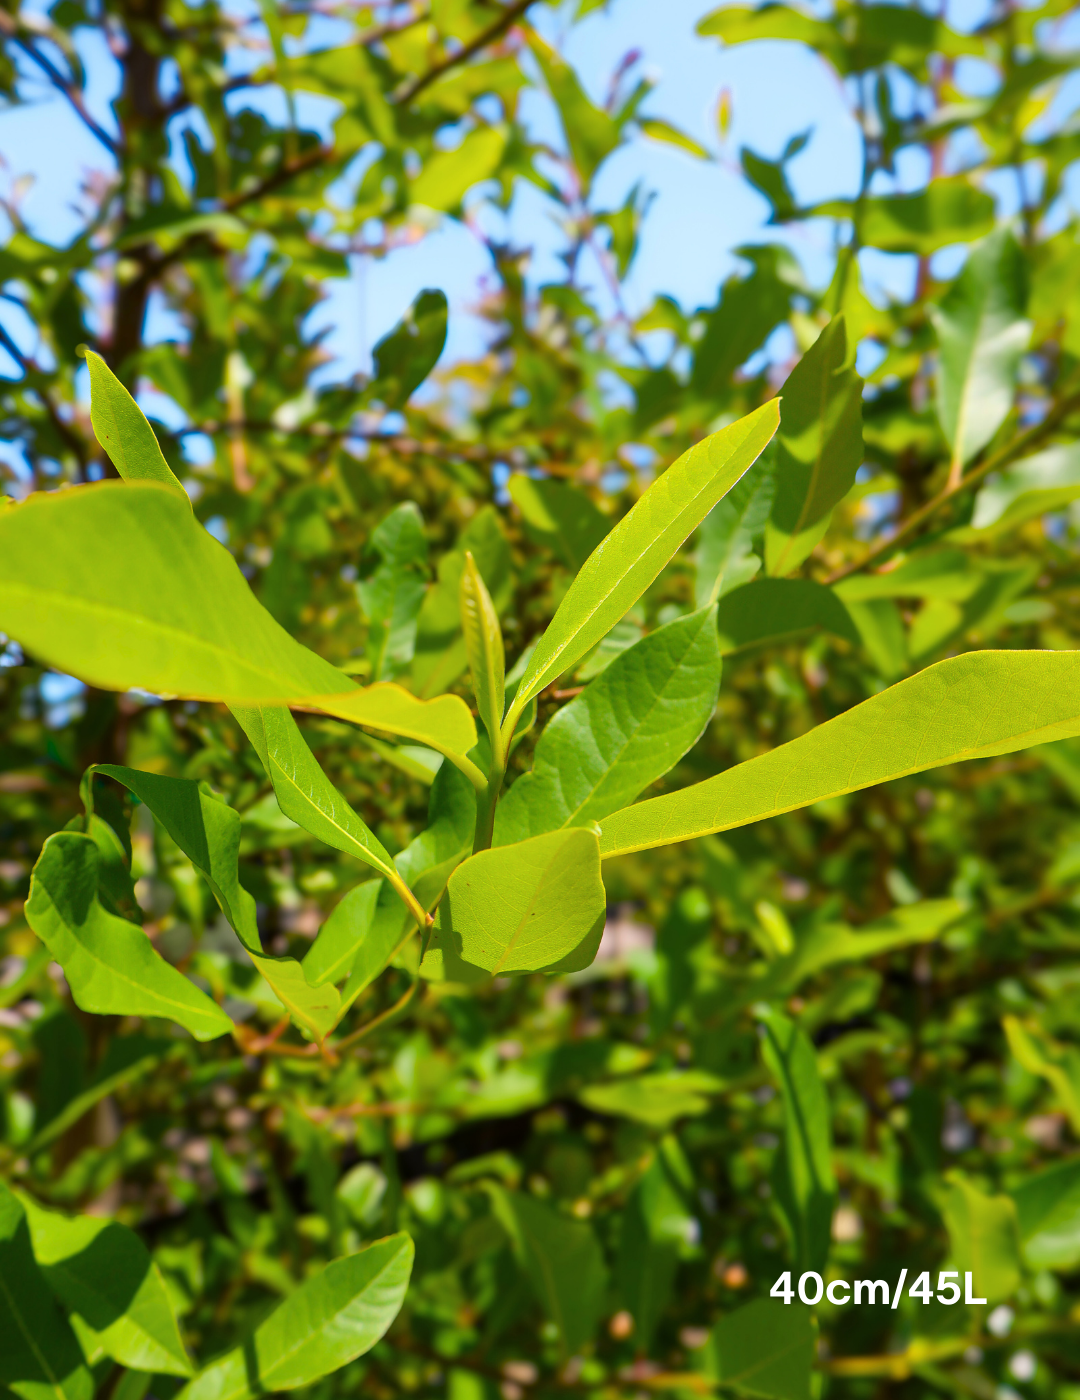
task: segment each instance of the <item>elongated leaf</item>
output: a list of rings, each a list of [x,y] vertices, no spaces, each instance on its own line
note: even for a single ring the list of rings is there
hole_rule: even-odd
[[[1025,1179],[1010,1191],[1016,1210],[1024,1260],[1033,1269],[1052,1268],[1072,1271],[1080,1261],[1080,1163],[1075,1158],[1058,1163]]]
[[[508,481],[508,491],[525,520],[527,531],[549,547],[575,574],[611,528],[611,522],[580,490],[554,479],[536,479],[517,472]]]
[[[622,137],[618,124],[606,111],[595,106],[586,95],[573,68],[535,32],[529,32],[529,43],[559,113],[566,141],[583,185],[587,190],[597,169],[618,145]]]
[[[234,810],[210,795],[193,780],[146,773],[114,765],[102,765],[96,769],[124,785],[145,804],[206,879],[220,907],[257,968],[296,1022],[320,1042],[337,1022],[341,1013],[340,999],[334,987],[311,988],[296,959],[264,955],[257,926],[255,900],[239,881],[240,818]],[[337,836],[339,829],[324,815],[327,828]],[[287,711],[270,711],[274,716],[285,716],[293,723]],[[90,784],[84,783],[84,800],[89,800]]]
[[[380,557],[380,564],[369,576],[356,584],[357,596],[370,626],[367,648],[373,681],[390,680],[410,665],[414,653],[418,615],[426,590],[427,543],[423,530],[423,520],[415,504],[408,502],[397,507],[383,520],[372,534],[371,547]]]
[[[517,1256],[528,1277],[538,1301],[558,1329],[563,1355],[573,1355],[591,1340],[603,1310],[606,1274],[602,1250],[589,1224],[568,1219],[524,1193],[493,1189],[491,1193],[497,1216],[511,1238]]]
[[[70,1217],[40,1207],[27,1196],[20,1195],[30,1232],[34,1255],[50,1288],[66,1308],[89,1360],[95,1362],[105,1355],[131,1369],[183,1376],[194,1374],[161,1273],[137,1234],[120,1223],[93,1216]]]
[[[896,604],[886,598],[864,602],[846,601],[845,606],[859,634],[863,646],[880,675],[887,681],[895,681],[907,670],[907,637],[902,616]]]
[[[1019,461],[987,482],[978,493],[970,526],[951,531],[948,538],[963,543],[994,539],[1038,516],[1058,511],[1080,496],[1080,443],[1056,446]]]
[[[763,1298],[754,1301],[722,1317],[716,1324],[702,1355],[702,1369],[710,1378],[743,1394],[760,1397],[764,1400],[809,1400],[811,1375],[815,1346],[814,1321],[806,1308]]]
[[[495,842],[501,846],[562,827],[597,821],[629,802],[671,767],[697,742],[714,711],[720,682],[721,662],[711,606],[661,627],[619,655],[587,689],[557,713],[544,729],[536,748],[533,772],[518,778],[496,811]]]
[[[783,1015],[772,1009],[759,1015],[765,1031],[761,1049],[765,1063],[780,1088],[784,1111],[784,1139],[775,1163],[773,1181],[777,1202],[786,1220],[793,1247],[793,1262],[800,1273],[810,1269],[823,1273],[828,1254],[831,1224],[836,1191],[831,1161],[831,1116],[827,1094],[819,1073],[814,1049],[804,1033]]]
[[[700,1116],[708,1111],[711,1105],[711,1096],[724,1088],[723,1081],[704,1070],[662,1071],[620,1079],[610,1083],[587,1086],[577,1097],[585,1106],[597,1112],[623,1117],[655,1127],[668,1127],[679,1118]]]
[[[349,890],[334,908],[302,962],[305,977],[313,987],[343,980],[350,973],[360,945],[371,933],[383,881],[369,880]],[[400,907],[400,902],[395,895],[395,905]]]
[[[705,317],[705,332],[695,346],[690,381],[691,391],[706,400],[728,394],[732,374],[758,350],[775,327],[788,317],[793,294],[805,290],[805,280],[796,259],[781,244],[743,245],[732,251],[753,265],[750,276],[734,276],[725,282],[719,305]],[[653,423],[679,401],[683,393],[676,380],[671,404],[661,399],[657,411],[641,415]],[[640,395],[638,406],[640,415],[646,403]]]
[[[1052,1087],[1075,1132],[1080,1133],[1080,1053],[1075,1046],[1066,1046],[1054,1041],[1039,1027],[1021,1022],[1017,1017],[1010,1015],[1003,1018],[1003,1025],[1011,1052],[1026,1070],[1045,1079]]]
[[[720,597],[750,580],[761,568],[761,561],[752,551],[753,541],[763,533],[769,516],[775,491],[774,453],[771,448],[762,457],[754,470],[747,473],[713,509],[702,523],[698,535],[698,546],[695,555],[695,598],[698,608],[717,601]]]
[[[984,575],[962,550],[949,548],[932,548],[919,551],[902,560],[897,566],[881,572],[853,575],[836,585],[836,593],[846,602],[898,598],[918,598],[963,601],[971,597],[983,581]]]
[[[858,646],[860,637],[851,617],[840,598],[828,587],[807,579],[768,578],[749,583],[726,594],[720,601],[717,611],[717,625],[721,655],[726,655],[740,649],[782,640],[812,630],[825,630]]]
[[[856,209],[853,201],[830,201],[805,212],[818,216],[852,219],[858,213],[861,242],[865,245],[888,251],[927,255],[949,244],[972,240],[990,232],[994,222],[994,201],[988,193],[978,189],[962,176],[936,179],[925,189],[916,193],[862,199]]]
[[[153,481],[170,488],[190,506],[186,493],[164,458],[153,430],[135,401],[98,354],[87,349],[86,360],[91,382],[91,422],[95,435],[124,481]]]
[[[1080,658],[1075,653],[986,651],[945,659],[793,741],[692,787],[627,808],[605,819],[601,839],[602,857],[663,845],[746,824],[837,795],[945,764],[998,755],[1080,734]]]
[[[832,320],[790,374],[781,392],[781,423],[776,442],[776,490],[766,538],[766,565],[770,575],[786,575],[798,567],[817,544],[836,505],[852,487],[863,453],[861,422],[862,406],[862,381],[848,360],[845,318],[841,314]]]
[[[572,952],[603,918],[605,905],[596,831],[579,828],[548,833],[519,843],[477,853],[454,869],[439,907],[434,933],[439,947],[472,967],[495,975],[549,968]]]
[[[395,685],[375,685],[363,691],[341,672],[292,639],[257,602],[232,557],[194,519],[186,502],[171,490],[152,482],[107,483],[52,494],[34,493],[24,505],[5,512],[0,522],[0,627],[42,660],[104,689],[142,688],[153,692],[249,705],[294,703],[419,740],[469,766],[464,756],[475,743],[475,727],[464,701],[447,695],[427,705]],[[66,548],[58,553],[53,544],[62,537]]]
[[[466,552],[464,569],[461,578],[460,601],[463,634],[478,711],[487,731],[496,766],[503,768],[501,727],[505,702],[505,656],[502,635],[496,610],[471,553]]]
[[[87,1011],[103,1014],[167,1017],[186,1027],[197,1040],[208,1040],[229,1032],[233,1025],[227,1014],[159,955],[140,928],[105,911],[97,899],[98,852],[91,838],[76,832],[59,832],[48,839],[34,868],[25,914],[31,927],[63,968],[76,1004]]]
[[[635,1322],[634,1334],[640,1347],[648,1352],[661,1316],[671,1298],[680,1251],[696,1239],[697,1222],[689,1212],[662,1151],[655,1156],[630,1197],[623,1220],[616,1276],[622,1300]]]
[[[998,229],[973,247],[961,274],[933,316],[940,349],[937,395],[938,417],[951,448],[955,469],[965,466],[994,436],[1012,406],[1020,360],[1030,340],[1031,323],[1023,318],[1026,299],[1023,256],[1010,230]]]
[[[532,655],[529,667],[509,712],[507,724],[554,678],[571,667],[625,615],[697,525],[755,461],[777,428],[778,409],[775,399],[690,449],[654,483],[586,561]]]
[[[1013,1201],[1008,1195],[988,1196],[958,1175],[953,1180],[944,1202],[943,1214],[950,1238],[952,1258],[960,1274],[971,1272],[973,1292],[993,1304],[1011,1296],[1019,1285],[1021,1273],[1020,1244],[1017,1211]]]
[[[375,377],[368,391],[392,410],[401,409],[435,366],[444,348],[447,331],[447,301],[444,293],[436,289],[425,289],[417,297],[398,325],[375,345],[372,355]]]
[[[246,1397],[296,1389],[332,1373],[366,1352],[383,1336],[401,1308],[412,1268],[414,1249],[410,1236],[402,1233],[386,1238],[353,1255],[334,1261],[295,1291],[256,1330],[250,1340],[206,1368],[178,1393],[177,1400],[246,1400]]]
[[[23,1400],[90,1400],[95,1385],[74,1335],[34,1259],[25,1212],[18,1198],[0,1181],[0,1383]]]

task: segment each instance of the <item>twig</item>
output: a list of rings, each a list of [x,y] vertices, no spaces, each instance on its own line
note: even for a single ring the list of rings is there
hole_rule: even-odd
[[[86,107],[81,93],[55,66],[48,57],[40,52],[31,40],[19,34],[17,20],[4,10],[0,10],[0,30],[16,43],[46,75],[53,86],[64,96],[92,134],[99,140],[114,157],[120,155],[117,143],[93,117]]]
[[[515,4],[510,5],[495,22],[456,52],[418,77],[397,95],[394,100],[397,105],[404,105],[414,100],[417,95],[449,71],[467,60],[500,37],[527,10],[534,0],[516,0]]]

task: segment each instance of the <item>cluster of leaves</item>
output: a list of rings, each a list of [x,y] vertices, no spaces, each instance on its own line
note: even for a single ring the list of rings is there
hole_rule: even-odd
[[[617,80],[602,108],[516,4],[444,3],[262,11],[257,23],[218,6],[69,6],[1,18],[11,101],[43,76],[93,129],[112,160],[82,235],[62,250],[32,237],[12,204],[2,276],[38,335],[34,351],[3,332],[17,374],[4,387],[4,420],[26,457],[0,507],[0,918],[6,942],[0,1029],[0,1387],[20,1396],[231,1397],[316,1385],[319,1394],[429,1392],[464,1400],[545,1392],[735,1391],[798,1400],[819,1385],[857,1397],[883,1383],[969,1395],[1066,1394],[1079,1378],[1080,1050],[1076,1030],[1080,672],[1075,657],[1080,476],[1080,253],[1061,191],[1078,139],[1053,102],[1076,60],[1056,43],[1061,4],[995,13],[971,33],[905,6],[723,9],[701,21],[703,36],[808,43],[843,79],[864,138],[864,177],[854,198],[802,209],[791,187],[799,139],[776,162],[744,149],[739,164],[782,225],[832,219],[839,249],[831,285],[814,289],[782,241],[739,250],[747,267],[693,314],[664,297],[633,317],[621,300],[647,200],[637,188],[620,210],[596,204],[596,173],[621,143],[645,135],[710,159]],[[488,243],[497,278],[487,356],[432,375],[446,336],[446,298],[427,291],[375,351],[372,378],[328,386],[306,317],[351,253],[377,257],[445,215],[484,231],[478,197],[505,208],[520,180],[540,187],[567,229],[564,282],[532,288],[526,251]],[[775,1279],[885,1279],[894,1306],[780,1303]],[[88,109],[78,44],[93,27],[108,32],[122,79],[109,125]],[[529,85],[555,104],[565,145],[539,146],[518,113]],[[913,294],[892,302],[864,282],[881,253],[907,260]],[[298,93],[338,103],[332,142],[297,125]],[[928,159],[924,189],[899,192],[893,163],[918,147]],[[179,340],[144,342],[152,298],[176,312]],[[286,95],[280,126],[235,98],[261,86]],[[123,384],[167,397],[169,425],[149,426]],[[941,1271],[972,1275],[981,1304],[951,1304]],[[962,86],[970,58],[993,74],[983,98]],[[82,345],[94,393],[89,413],[75,392]],[[338,47],[319,46],[326,15],[350,28]],[[958,274],[935,255],[969,244]]]

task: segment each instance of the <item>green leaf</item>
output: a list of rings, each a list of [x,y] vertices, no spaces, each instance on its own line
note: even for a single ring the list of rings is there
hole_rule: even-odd
[[[775,327],[788,317],[793,294],[805,290],[805,282],[798,264],[789,251],[778,245],[744,245],[733,249],[734,253],[752,263],[753,271],[748,277],[734,276],[725,283],[719,305],[705,317],[705,331],[695,347],[690,383],[691,391],[704,398],[713,399],[729,394],[733,373],[757,351]],[[660,411],[645,415],[649,423],[669,412],[674,405],[661,404]],[[674,404],[678,403],[684,393],[677,381],[674,387]],[[639,399],[639,413],[644,406]]]
[[[993,1304],[1011,1296],[1019,1285],[1021,1276],[1020,1244],[1017,1210],[1013,1201],[1008,1195],[988,1196],[958,1175],[954,1175],[944,1202],[942,1213],[949,1233],[952,1259],[960,1273],[972,1273],[972,1292]]]
[[[497,613],[471,552],[466,552],[460,587],[460,604],[463,634],[478,712],[488,734],[495,766],[501,774],[504,767],[501,727],[505,703],[505,658],[502,634]]]
[[[654,140],[674,146],[704,160],[712,159],[708,150],[687,134],[667,121],[656,118],[641,118],[638,123],[643,134]]]
[[[1013,405],[1020,360],[1030,341],[1031,323],[1024,319],[1026,292],[1023,254],[1009,229],[999,229],[973,246],[963,271],[938,308],[931,313],[938,339],[940,355],[937,382],[937,412],[952,453],[953,471],[958,472],[991,440]]]
[[[600,849],[604,858],[733,828],[831,797],[941,765],[998,755],[1080,734],[1080,656],[1066,652],[983,651],[946,659],[903,681],[789,743],[679,792],[650,799],[605,818]]]
[[[0,1181],[0,1383],[23,1400],[91,1400],[94,1384],[72,1329],[63,1316],[33,1256],[26,1214],[18,1198]]]
[[[680,1253],[696,1242],[699,1224],[688,1209],[668,1159],[681,1154],[675,1139],[665,1139],[627,1201],[621,1228],[618,1259],[615,1273],[621,1300],[634,1319],[635,1344],[648,1354],[660,1319],[671,1298]]]
[[[538,1201],[522,1193],[490,1187],[495,1213],[510,1237],[516,1255],[541,1306],[558,1329],[561,1351],[565,1357],[575,1354],[591,1341],[604,1308],[607,1273],[601,1247],[588,1223],[570,1220]]]
[[[807,1308],[762,1298],[754,1301],[724,1316],[717,1322],[703,1351],[701,1368],[709,1378],[742,1394],[761,1397],[765,1400],[809,1400],[811,1375],[816,1339],[813,1319]]]
[[[902,615],[895,603],[885,598],[863,602],[845,601],[845,607],[859,635],[862,645],[881,676],[888,681],[897,680],[908,668],[907,636]]]
[[[341,981],[351,972],[359,947],[371,934],[383,881],[369,880],[354,887],[343,896],[320,929],[317,937],[301,963],[309,985],[316,987]],[[395,894],[394,905],[400,910],[400,902]]]
[[[926,548],[902,559],[897,566],[881,572],[852,575],[835,586],[835,591],[845,603],[870,600],[898,598],[919,598],[954,601],[966,601],[977,591],[985,576],[964,551],[950,548]]]
[[[155,693],[224,701],[242,706],[295,703],[418,740],[470,768],[466,755],[476,742],[475,727],[463,700],[448,695],[426,704],[392,683],[360,689],[343,673],[294,640],[255,599],[231,555],[195,521],[185,498],[155,483],[108,483],[52,493],[33,493],[26,503],[0,516],[0,628],[43,661],[106,690],[141,688]],[[57,537],[66,540],[62,553],[53,548]]]
[[[48,838],[34,868],[26,911],[27,922],[63,968],[76,1004],[86,1011],[102,1014],[168,1017],[183,1026],[198,1040],[212,1039],[233,1029],[229,1016],[158,954],[142,929],[105,911],[97,899],[98,857],[93,839],[75,832],[59,832]]]
[[[409,667],[414,655],[418,614],[426,592],[427,541],[419,508],[411,501],[397,507],[386,516],[372,534],[370,544],[381,560],[378,566],[368,577],[356,583],[357,596],[369,625],[367,649],[373,681],[390,680]]]
[[[118,1222],[87,1215],[72,1218],[41,1207],[20,1192],[30,1232],[34,1255],[48,1284],[65,1307],[91,1365],[105,1356],[130,1369],[190,1377],[194,1371],[185,1349],[162,1274],[137,1234]]]
[[[667,1127],[680,1118],[700,1116],[708,1111],[711,1105],[710,1097],[724,1087],[723,1081],[704,1071],[687,1070],[658,1072],[586,1087],[578,1095],[579,1102],[596,1112],[623,1117],[655,1127]]]
[[[437,150],[427,159],[409,191],[411,202],[437,210],[449,212],[456,210],[467,192],[475,185],[495,175],[502,161],[509,137],[509,128],[504,125],[475,127],[456,148],[449,150]]]
[[[1035,517],[1057,512],[1080,496],[1080,443],[1054,446],[1017,462],[1001,473],[993,475],[979,491],[970,525],[949,531],[948,539],[966,544],[997,539]]]
[[[836,315],[789,375],[781,392],[781,422],[776,445],[776,490],[766,537],[766,566],[770,575],[786,575],[799,566],[817,544],[837,503],[850,491],[863,456],[862,425],[862,380],[848,361],[845,319]]]
[[[582,183],[583,193],[587,191],[598,168],[616,148],[622,139],[618,123],[605,111],[595,106],[585,93],[573,68],[533,30],[528,32],[528,41],[559,114],[566,142]]]
[[[712,607],[668,623],[617,656],[587,689],[558,711],[542,732],[535,751],[533,771],[518,778],[496,811],[495,842],[501,846],[563,827],[598,821],[634,799],[644,788],[668,771],[699,740],[715,709],[722,671]]]
[[[810,630],[821,628],[858,646],[860,637],[844,604],[831,588],[807,579],[765,578],[740,587],[722,597],[717,608],[717,625],[720,651],[722,655],[768,642],[775,643]]]
[[[1053,1041],[1040,1027],[1022,1023],[1016,1016],[1008,1015],[1002,1021],[1011,1053],[1028,1072],[1044,1078],[1052,1087],[1060,1105],[1068,1117],[1074,1132],[1080,1134],[1080,1051],[1074,1046],[1066,1046]]]
[[[424,289],[417,297],[398,325],[377,343],[372,352],[374,377],[368,391],[392,411],[403,408],[412,394],[433,370],[444,348],[447,331],[447,302],[444,292],[436,289]]]
[[[550,968],[576,949],[605,915],[605,896],[600,874],[598,841],[594,830],[579,828],[547,833],[519,843],[477,853],[456,867],[450,878],[437,914],[434,936],[439,947],[473,968],[497,975]]]
[[[994,223],[994,201],[990,195],[974,186],[963,176],[936,179],[924,190],[911,194],[865,198],[857,203],[844,200],[827,202],[804,212],[807,216],[857,219],[861,243],[885,251],[927,255],[950,244],[973,240],[991,231]]]
[[[535,479],[522,473],[514,473],[506,487],[525,520],[527,531],[549,547],[575,574],[611,528],[612,523],[584,493],[569,485],[553,479]]]
[[[773,1184],[778,1206],[784,1216],[793,1248],[793,1264],[799,1273],[809,1270],[825,1272],[836,1191],[831,1161],[831,1113],[827,1094],[818,1069],[815,1051],[805,1034],[787,1018],[771,1008],[757,1013],[765,1032],[761,1047],[765,1064],[780,1088],[784,1112],[784,1137],[774,1165]]]
[[[508,733],[526,702],[586,654],[621,619],[653,581],[696,526],[755,461],[776,430],[779,409],[775,399],[690,449],[656,480],[583,565],[533,653],[527,671],[506,719]]]
[[[167,487],[181,496],[190,510],[190,502],[183,487],[166,462],[155,434],[136,402],[98,354],[87,349],[86,360],[91,382],[91,424],[99,443],[124,481],[151,481]]]
[[[410,1236],[401,1233],[377,1242],[358,1253],[334,1261],[291,1293],[258,1328],[247,1342],[208,1366],[178,1393],[177,1400],[244,1400],[248,1397],[300,1388],[336,1371],[371,1349],[390,1327],[403,1302],[412,1268],[414,1249]]]
[[[761,567],[761,560],[752,551],[754,541],[763,534],[771,510],[775,489],[774,452],[770,448],[762,457],[756,469],[747,473],[712,510],[699,527],[694,563],[695,569],[695,600],[698,607],[715,602],[725,594],[751,580]]]
[[[1073,1159],[1059,1162],[1021,1181],[1009,1192],[1015,1205],[1024,1260],[1031,1269],[1047,1268],[1073,1271],[1080,1262],[1080,1163]]]

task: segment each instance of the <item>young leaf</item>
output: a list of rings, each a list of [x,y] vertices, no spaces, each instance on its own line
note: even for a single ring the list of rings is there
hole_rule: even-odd
[[[0,1383],[21,1400],[90,1400],[95,1385],[76,1339],[34,1259],[25,1212],[18,1198],[0,1181]]]
[[[526,703],[556,677],[567,670],[608,633],[650,585],[690,533],[757,459],[777,428],[778,406],[774,399],[741,420],[717,432],[685,453],[653,484],[585,562],[532,655],[529,667],[507,716],[506,729],[510,733]]]
[[[780,1013],[770,1009],[758,1015],[765,1032],[762,1047],[763,1059],[780,1088],[784,1111],[784,1137],[781,1151],[777,1155],[773,1176],[774,1190],[792,1241],[795,1268],[801,1273],[808,1270],[823,1272],[827,1259],[836,1189],[831,1164],[830,1106],[819,1072],[814,1048],[800,1029]]]
[[[444,292],[436,289],[425,289],[417,297],[398,325],[376,344],[372,353],[374,379],[367,392],[377,398],[390,410],[400,410],[433,369],[444,348],[447,330],[447,302]]]
[[[427,543],[419,510],[415,504],[408,502],[397,507],[386,516],[372,534],[370,544],[380,559],[379,567],[355,585],[360,605],[370,625],[367,648],[373,681],[390,680],[408,667],[414,655],[418,614],[426,592]]]
[[[751,551],[754,540],[764,532],[775,492],[774,451],[770,448],[761,458],[756,469],[747,473],[711,511],[699,528],[697,549],[694,557],[696,606],[700,608],[749,581],[761,567],[761,560]]]
[[[575,574],[610,530],[612,523],[582,491],[555,479],[535,479],[522,473],[514,473],[506,485],[512,499],[524,518],[527,532],[548,546]]]
[[[860,638],[847,609],[838,596],[828,587],[808,579],[767,578],[749,583],[721,597],[717,612],[717,626],[721,655],[768,642],[775,643],[807,631],[821,628],[858,646]]]
[[[491,1194],[496,1214],[510,1237],[516,1256],[527,1275],[537,1299],[559,1331],[560,1346],[564,1356],[574,1355],[591,1340],[603,1311],[607,1273],[600,1244],[589,1224],[568,1219],[524,1193],[493,1188]]]
[[[1055,1164],[1022,1180],[1010,1193],[1016,1208],[1024,1261],[1033,1269],[1060,1269],[1072,1272],[1080,1261],[1080,1162],[1073,1158]]]
[[[501,773],[504,767],[501,727],[505,700],[505,654],[498,616],[471,552],[466,552],[460,587],[460,603],[463,633],[479,715],[487,731],[492,749],[492,763]]]
[[[991,1305],[1012,1296],[1019,1284],[1021,1276],[1020,1241],[1016,1206],[1008,1195],[987,1196],[958,1175],[954,1175],[942,1211],[950,1238],[952,1259],[960,1273],[972,1273],[974,1287]]]
[[[412,1268],[414,1249],[411,1238],[403,1233],[381,1240],[357,1253],[333,1262],[290,1294],[255,1331],[249,1340],[204,1369],[178,1393],[176,1400],[245,1400],[249,1397],[306,1387],[366,1353],[385,1333],[401,1308]]]
[[[186,1027],[197,1040],[208,1040],[232,1031],[232,1021],[216,1004],[160,956],[140,928],[105,911],[97,899],[98,857],[94,841],[77,832],[59,832],[48,838],[34,868],[26,911],[27,922],[63,968],[75,1002],[84,1010],[100,1014],[167,1017]]]
[[[393,684],[359,689],[346,675],[291,638],[258,603],[230,554],[195,521],[186,500],[156,483],[100,483],[65,492],[37,493],[0,517],[0,627],[42,660],[104,689],[142,688],[158,693],[224,701],[241,705],[298,704],[424,742],[467,770],[474,768],[464,756],[475,743],[475,727],[464,701],[452,695],[425,704]],[[57,537],[65,540],[63,552],[53,548]]]
[[[605,897],[600,874],[598,841],[594,831],[578,828],[549,833],[512,845],[477,853],[457,867],[451,875],[436,918],[435,937],[440,947],[472,967],[496,975],[549,968],[575,949],[604,915]]]
[[[500,846],[563,827],[598,821],[629,802],[671,767],[697,742],[715,709],[722,668],[712,607],[662,626],[616,657],[592,684],[559,711],[544,729],[536,748],[533,771],[518,778],[496,811],[495,842]]]
[[[49,1286],[67,1310],[91,1365],[106,1356],[131,1369],[190,1377],[194,1371],[184,1346],[162,1274],[137,1234],[118,1222],[88,1215],[71,1217],[41,1207],[27,1196],[19,1194],[28,1222],[34,1255]]]
[[[775,450],[776,491],[765,540],[767,571],[773,576],[790,574],[810,554],[826,528],[834,506],[850,491],[863,455],[862,426],[862,381],[848,360],[845,319],[836,315],[789,375],[781,392],[781,422]]]
[[[600,846],[604,858],[733,828],[838,795],[945,764],[1001,754],[1080,734],[1080,658],[1069,652],[982,651],[964,654],[938,663],[784,745],[694,786],[623,809],[604,820]]]
[[[938,416],[952,451],[952,470],[955,479],[970,460],[990,441],[1012,407],[1019,364],[1030,338],[1031,323],[1024,319],[1026,296],[1023,255],[1010,230],[998,229],[972,248],[962,273],[932,316],[941,350],[936,392]]]
[[[155,434],[136,402],[98,354],[87,349],[86,360],[91,382],[91,422],[96,438],[124,481],[154,481],[179,494],[190,509],[190,502],[183,487],[166,462]]]
[[[762,1297],[726,1315],[717,1322],[703,1351],[701,1368],[710,1379],[739,1393],[767,1400],[810,1400],[812,1367],[816,1340],[813,1318],[807,1309]]]

